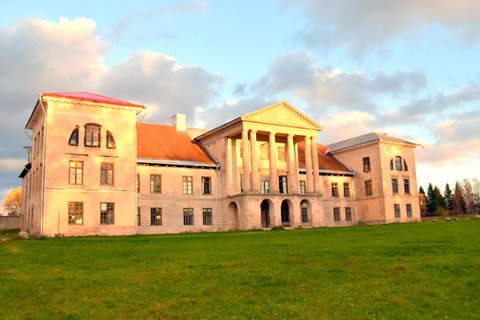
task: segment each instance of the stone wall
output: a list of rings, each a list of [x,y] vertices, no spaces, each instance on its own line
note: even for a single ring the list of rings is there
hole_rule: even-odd
[[[15,229],[20,229],[21,219],[21,217],[19,216],[0,216],[0,230]]]

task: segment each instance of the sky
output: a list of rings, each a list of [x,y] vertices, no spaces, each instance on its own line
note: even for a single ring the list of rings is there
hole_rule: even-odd
[[[254,110],[285,100],[325,128],[319,134],[318,143],[327,144],[375,131],[421,144],[415,151],[418,185],[426,188],[430,182],[443,190],[446,183],[454,185],[456,180],[480,178],[480,3],[476,0],[406,0],[400,1],[354,0],[172,1],[82,1],[0,0],[0,200],[10,190],[22,185],[19,175],[27,160],[25,147],[32,144],[23,130],[41,92],[87,91],[145,105],[148,109],[145,122],[169,124],[174,113],[186,113],[188,126],[210,129]]]

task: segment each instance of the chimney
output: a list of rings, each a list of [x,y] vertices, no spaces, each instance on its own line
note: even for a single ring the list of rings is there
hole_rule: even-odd
[[[186,115],[184,114],[175,114],[172,118],[172,124],[176,130],[177,131],[186,131],[187,127],[186,126]]]

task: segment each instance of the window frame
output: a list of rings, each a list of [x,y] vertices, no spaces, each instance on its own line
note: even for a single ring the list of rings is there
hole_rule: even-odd
[[[162,226],[163,216],[162,212],[162,208],[155,207],[151,207],[153,208],[150,208],[150,225],[153,226]]]
[[[116,149],[116,145],[115,140],[112,133],[111,132],[107,130],[106,133],[106,148],[111,149]]]
[[[202,195],[211,195],[211,185],[212,180],[211,177],[207,176],[202,176],[201,179],[201,191]]]
[[[72,185],[83,185],[84,183],[83,177],[84,169],[84,161],[76,160],[70,160],[69,163],[69,184]],[[72,173],[74,176],[73,183],[72,181]],[[76,164],[72,167],[72,163]],[[82,164],[79,168],[78,164]],[[77,181],[80,180],[80,183]],[[78,177],[80,174],[80,178]]]
[[[372,180],[367,180],[364,182],[365,188],[365,196],[370,197],[368,196],[373,196],[373,184]]]
[[[398,180],[397,178],[393,178],[391,179],[392,187],[392,194],[397,194],[399,193],[399,189]]]
[[[71,146],[78,146],[79,144],[79,127],[77,124],[76,127],[73,129],[71,134],[69,140],[68,144]]]
[[[182,191],[184,195],[187,194],[193,194],[193,176],[182,176]]]
[[[100,225],[114,225],[115,223],[115,203],[109,202],[101,202],[100,205]],[[103,209],[103,208],[105,204],[105,209]],[[109,215],[111,212],[111,216]]]
[[[193,208],[183,208],[183,216],[184,226],[190,225],[193,226],[194,224],[194,213]]]
[[[269,176],[267,175],[261,175],[260,178],[260,190],[261,194],[267,194],[270,192],[269,185]]]
[[[213,225],[213,219],[212,208],[203,208],[202,211],[202,215],[203,225]]]
[[[84,125],[85,132],[84,137],[84,146],[87,147],[97,147],[97,148],[101,147],[101,130],[102,126],[98,124],[94,123],[88,123]],[[94,143],[95,141],[94,137],[97,136],[97,140],[95,145]],[[98,132],[94,129],[94,128],[98,128]],[[91,128],[88,127],[93,127]],[[90,137],[88,136],[91,135]]]
[[[284,145],[278,145],[277,148],[277,160],[280,162],[286,162],[286,146]]]
[[[332,182],[331,185],[331,191],[332,197],[337,198],[339,197],[338,182]]]
[[[341,221],[340,211],[340,207],[335,207],[333,208],[334,222],[338,222]]]
[[[395,219],[400,219],[401,217],[400,204],[394,204],[394,211]]]
[[[395,156],[395,169],[399,171],[403,171],[403,167],[402,158],[399,156]]]
[[[352,208],[350,207],[345,207],[345,220],[348,221],[352,221]]]
[[[371,170],[371,168],[370,157],[364,157],[362,158],[363,166],[363,171],[366,172],[370,172]]]
[[[304,202],[302,202],[300,208],[301,206],[301,219],[302,223],[308,223],[308,207],[306,203]]]
[[[108,162],[102,162],[101,165],[100,184],[102,186],[114,186],[114,163]],[[109,174],[111,171],[111,183],[109,183]],[[111,166],[111,168],[108,167]]]
[[[140,193],[140,175],[141,174],[137,173],[136,186],[136,192],[139,193]]]
[[[300,193],[301,195],[305,195],[306,193],[306,181],[301,180],[299,181]]]
[[[406,204],[406,206],[407,218],[411,218],[413,217],[412,206],[411,204]]]
[[[408,195],[410,194],[410,186],[409,179],[403,179],[404,187],[404,193]]]
[[[279,193],[282,194],[287,194],[288,192],[288,177],[285,175],[281,175],[283,176],[279,176]]]
[[[161,194],[162,192],[162,182],[161,175],[157,174],[150,174],[150,193],[153,194]]]
[[[350,183],[344,182],[343,184],[344,198],[350,198]]]
[[[83,225],[84,223],[84,217],[83,212],[84,204],[83,202],[79,202],[73,201],[75,202],[68,202],[68,225]],[[76,222],[78,221],[78,216],[80,216],[81,223]],[[75,206],[81,205],[80,209]],[[76,208],[71,208],[72,204]]]

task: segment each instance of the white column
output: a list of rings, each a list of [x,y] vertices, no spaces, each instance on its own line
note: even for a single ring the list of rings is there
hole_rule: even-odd
[[[227,194],[231,196],[234,192],[233,181],[233,174],[232,143],[232,139],[228,137],[226,139],[226,168],[225,168],[227,180]]]
[[[257,131],[255,130],[251,130],[250,133],[251,156],[251,190],[254,192],[259,192],[260,186],[260,178],[258,168],[258,163],[257,140]]]
[[[242,152],[243,178],[243,191],[245,192],[250,191],[250,169],[249,158],[248,137],[248,131],[243,129],[242,134]]]
[[[314,192],[316,193],[320,193],[320,183],[319,170],[318,155],[316,137],[311,137],[312,154],[313,174],[313,178]]]
[[[278,193],[279,191],[278,175],[277,170],[277,152],[275,142],[275,132],[270,132],[269,135],[269,164],[270,172],[269,183],[270,193]]]
[[[307,136],[305,138],[305,156],[306,176],[306,192],[308,193],[312,193],[314,189],[313,188],[313,179],[312,158],[311,137]]]
[[[287,139],[288,159],[288,177],[289,193],[298,193],[299,186],[298,175],[296,168],[295,161],[295,152],[294,148],[293,135],[289,134]]]

